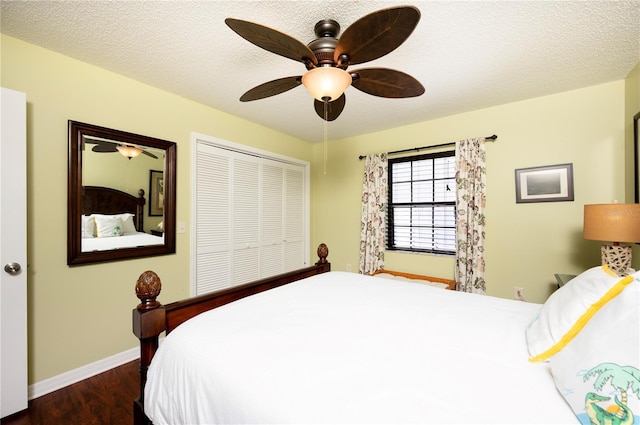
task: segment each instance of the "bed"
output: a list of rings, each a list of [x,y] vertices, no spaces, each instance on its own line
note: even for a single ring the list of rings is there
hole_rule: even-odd
[[[324,257],[315,266],[239,287],[163,306],[156,300],[161,288],[158,276],[145,271],[135,286],[141,302],[133,312],[134,333],[141,341],[141,394],[134,404],[135,423],[173,424],[270,423],[579,423],[608,398],[611,404],[621,396],[610,394],[584,408],[585,396],[576,386],[584,378],[574,370],[587,353],[602,353],[588,344],[619,337],[601,329],[620,325],[615,320],[625,320],[625,334],[638,328],[640,284],[636,276],[618,280],[598,268],[582,279],[576,278],[543,305],[452,291],[417,283],[333,271]],[[638,339],[628,338],[625,347],[605,354],[608,361],[629,362],[637,383],[631,382],[624,401],[635,408],[640,384],[638,365]],[[630,410],[621,410],[624,424],[634,417]],[[168,334],[159,348],[158,337],[164,330]],[[566,322],[567,314],[582,318]],[[614,287],[626,297],[612,295]],[[591,314],[585,323],[583,308]],[[596,303],[599,309],[587,308]]]
[[[81,247],[81,252],[101,251],[152,245],[161,245],[165,242],[163,237],[144,233],[144,216],[143,209],[145,204],[144,189],[139,189],[137,197],[121,191],[110,188],[95,186],[83,186]]]

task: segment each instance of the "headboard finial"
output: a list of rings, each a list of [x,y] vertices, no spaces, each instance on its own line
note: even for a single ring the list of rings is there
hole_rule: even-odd
[[[148,310],[153,309],[159,306],[159,303],[156,299],[161,291],[161,281],[158,275],[152,271],[144,271],[139,277],[136,284],[135,289],[137,297],[142,301],[137,307],[138,310]]]
[[[319,258],[318,264],[323,264],[328,263],[326,259],[328,255],[329,251],[327,246],[325,243],[321,243],[318,247],[317,252],[317,254]]]

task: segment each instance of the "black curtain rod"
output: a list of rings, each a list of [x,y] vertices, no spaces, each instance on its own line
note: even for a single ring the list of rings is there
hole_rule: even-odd
[[[446,143],[442,144],[426,146],[407,149],[389,152],[388,153],[389,155],[393,154],[409,152],[414,151],[419,151],[425,149],[429,149],[441,147],[451,146],[455,145],[455,142]],[[485,140],[495,140],[499,137],[495,134],[491,136],[485,137]],[[359,161],[367,157],[364,155],[360,155]]]

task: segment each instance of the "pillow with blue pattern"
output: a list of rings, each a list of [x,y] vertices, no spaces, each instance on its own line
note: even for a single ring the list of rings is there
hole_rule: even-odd
[[[567,346],[549,361],[555,385],[572,409],[582,424],[616,424],[621,425],[640,424],[640,273],[636,273],[631,283],[627,285],[621,293],[601,308]]]

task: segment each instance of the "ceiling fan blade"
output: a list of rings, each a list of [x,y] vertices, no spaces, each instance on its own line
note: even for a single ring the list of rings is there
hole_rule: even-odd
[[[339,98],[334,101],[328,102],[327,121],[332,121],[336,119],[340,115],[344,108],[346,103],[346,98],[344,92]],[[324,102],[314,99],[314,107],[317,114],[323,119],[325,119]]]
[[[340,37],[334,53],[334,61],[339,64],[339,56],[346,53],[349,57],[348,66],[370,61],[381,57],[393,51],[406,40],[416,27],[420,18],[420,11],[416,7],[410,6],[383,9],[372,13],[361,18],[349,26]]]
[[[123,144],[116,142],[108,142],[100,140],[96,138],[88,138],[83,138],[83,142],[91,144],[95,144],[91,150],[98,153],[113,153],[118,152],[118,146],[123,145]],[[126,145],[131,146],[138,147],[142,151],[141,153],[155,159],[159,159],[156,155],[152,153],[147,151],[140,147],[135,145],[128,144]]]
[[[144,154],[154,159],[158,159],[158,157],[154,154],[145,150],[142,150],[142,154]]]
[[[371,95],[388,98],[404,98],[420,96],[426,91],[420,82],[413,77],[400,71],[384,68],[369,68],[355,71],[351,73],[353,80],[351,85],[355,88]]]
[[[296,87],[301,84],[301,76],[292,76],[270,81],[257,86],[249,90],[240,97],[240,101],[245,102],[261,99],[282,93]]]
[[[117,145],[110,143],[97,143],[92,149],[93,152],[106,153],[118,152],[116,147]]]
[[[317,65],[317,59],[311,50],[303,43],[290,36],[268,27],[258,24],[232,18],[228,18],[224,21],[230,28],[243,38],[257,46],[276,54],[301,62],[310,62]]]

